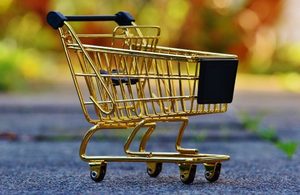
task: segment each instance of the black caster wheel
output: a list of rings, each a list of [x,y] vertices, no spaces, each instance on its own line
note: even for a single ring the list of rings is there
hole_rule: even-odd
[[[151,163],[153,162],[149,163],[147,163],[147,172],[150,177],[157,177],[160,173],[162,170],[162,163],[160,162],[156,163],[156,162]]]
[[[103,180],[105,176],[106,172],[107,165],[106,163],[102,163],[100,164],[96,164],[90,165],[90,175],[91,179],[95,181],[95,182],[99,182]]]
[[[213,182],[217,181],[220,175],[221,169],[221,163],[218,163],[214,164],[204,164],[205,170],[206,170],[205,173],[205,177],[209,182]]]
[[[179,164],[180,176],[181,181],[185,184],[191,184],[194,180],[196,174],[197,166],[198,165],[186,164]]]

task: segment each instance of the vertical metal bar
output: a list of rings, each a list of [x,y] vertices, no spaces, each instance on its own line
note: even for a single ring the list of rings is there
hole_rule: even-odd
[[[138,98],[141,98],[146,97],[144,91],[144,87],[145,79],[140,79],[140,81],[138,82],[136,86],[137,88]],[[142,67],[141,67],[138,65],[143,63],[139,62],[139,60],[143,58],[141,57],[132,57],[134,58],[133,62],[133,66],[135,66],[137,70],[137,74],[142,76],[144,75],[142,71]],[[142,114],[148,115],[147,106],[146,108],[145,102],[138,100],[137,101],[139,102]]]
[[[186,62],[185,63],[186,69],[186,73],[188,77],[192,76],[190,74],[190,65],[194,65],[195,69],[197,67],[195,67],[197,64]],[[188,87],[188,91],[187,94],[189,95],[193,95],[192,90],[191,80],[187,80]],[[190,105],[191,108],[192,106],[191,99],[193,98],[190,98],[185,101],[185,102],[189,101]]]
[[[171,96],[171,92],[170,92],[168,83],[168,79],[164,79],[166,78],[162,79],[165,95],[166,96]],[[164,67],[167,63],[167,61],[165,60],[159,60],[160,64],[159,62],[160,66],[157,67],[161,67],[161,70],[159,70],[163,76],[166,71],[164,68]],[[166,112],[166,107],[167,109],[168,114],[170,112],[170,108],[171,104],[170,100],[162,100],[162,101],[167,103],[167,104],[164,108],[164,112]]]
[[[84,101],[82,93],[80,89],[80,87],[77,79],[75,75],[75,71],[73,66],[72,64],[72,60],[71,60],[69,52],[66,46],[65,39],[64,40],[65,34],[64,36],[63,30],[62,28],[58,28],[59,32],[61,39],[61,40],[64,50],[68,64],[74,84],[80,103],[81,107],[83,111],[84,116],[86,117],[87,121],[91,122],[93,121],[88,113],[86,106],[84,103]]]
[[[178,60],[177,64],[178,68],[177,66],[178,70],[178,75],[180,78],[179,80],[178,78],[179,86],[179,93],[181,97],[180,100],[181,104],[181,108],[183,112],[186,112],[185,105],[184,101],[182,97],[184,96],[184,92],[183,87],[181,73],[181,64]]]
[[[171,97],[175,96],[174,92],[175,94],[173,83],[170,78],[172,77],[172,69],[171,71],[172,65],[171,68],[169,63],[171,62],[168,60],[166,60],[166,64],[167,74],[169,78],[168,79],[170,93],[170,97]],[[172,111],[175,112],[176,112],[175,110],[174,101],[176,100],[171,99],[170,102]]]
[[[88,66],[87,66],[85,57],[81,51],[77,51],[76,53],[78,58],[79,63],[81,67],[82,72],[85,73],[89,73]],[[86,82],[87,87],[89,92],[92,97],[97,100],[97,99],[94,88],[92,78],[88,76],[84,76],[84,78]],[[100,118],[100,112],[96,105],[94,105],[94,108],[96,113]]]
[[[196,91],[196,86],[197,80],[195,80],[195,77],[192,81],[193,83],[193,87],[191,95],[192,95],[191,102],[191,108],[190,112],[193,113],[198,111],[198,105],[197,103],[196,108],[197,109],[193,110],[195,100],[195,96],[194,98]],[[200,69],[200,62],[198,62],[197,61],[196,66],[194,74],[195,75],[199,74],[196,72],[200,72],[198,70],[198,66]]]
[[[97,78],[96,80],[98,88],[98,91],[100,95],[100,99],[103,101],[107,100],[108,97],[107,97],[106,93],[102,93],[103,89],[103,88],[99,80]],[[97,63],[99,67],[99,71],[102,70],[104,65],[103,64],[102,59],[101,61],[101,56],[100,52],[95,52],[95,59],[97,59],[96,65]],[[108,103],[104,103],[103,107],[106,107],[104,108],[109,109],[108,107],[109,107]],[[108,80],[104,79],[104,82],[107,83],[107,81]],[[101,114],[100,116],[102,117],[103,115]]]
[[[149,70],[152,65],[151,61],[152,63],[151,59],[148,59],[144,61],[146,67],[145,69],[146,77],[149,76]],[[149,78],[145,79],[147,80],[148,86],[149,94],[151,98],[154,98],[153,93],[151,87],[150,79]],[[154,100],[150,100],[150,101],[152,105],[152,109],[155,114],[156,116],[157,114],[157,112],[154,104]],[[146,65],[150,63],[149,67]]]
[[[116,75],[120,75],[125,73],[121,73],[123,70],[122,64],[121,64],[119,59],[120,59],[119,55],[115,54],[113,55],[115,57],[113,58],[116,66]],[[119,85],[121,93],[121,99],[128,99],[125,92],[124,86],[121,81],[121,79],[122,78],[118,77],[119,83],[121,85]],[[127,106],[127,102],[123,102],[123,105],[124,109],[119,109],[121,113],[122,118],[124,117],[124,113],[127,117],[128,116],[128,112],[126,108]],[[113,79],[113,76],[112,77]]]
[[[114,54],[104,53],[103,52],[105,59],[106,69],[108,70],[106,70],[109,74],[112,70],[112,66],[111,68],[112,60],[112,55]],[[108,87],[111,87],[112,97],[115,99],[113,100],[118,100],[117,92],[115,87],[112,82],[111,77],[108,77],[108,82],[107,80]],[[115,117],[120,118],[120,116],[119,109],[115,109],[117,110],[111,114],[112,115]],[[119,103],[116,103],[116,107],[120,106],[119,105]],[[110,115],[109,116],[111,120],[112,119]]]
[[[103,109],[103,108],[98,105],[97,106],[101,111],[102,112],[106,114],[109,114],[113,112],[115,108],[115,101],[112,97],[112,96],[109,91],[105,85],[105,84],[102,77],[100,75],[93,63],[93,62],[88,53],[85,49],[80,40],[76,35],[76,34],[71,27],[67,22],[64,22],[64,24],[68,29],[68,31],[72,37],[78,45],[79,49],[80,48],[93,71],[96,75],[100,81],[104,88],[104,90],[107,94],[108,95],[112,105],[112,109],[108,111],[104,110]]]
[[[121,58],[121,63],[124,69],[126,75],[131,75],[131,73],[129,69],[130,69],[130,66],[127,64],[126,57],[124,56],[119,57]],[[131,98],[129,99],[133,99],[132,88],[131,89],[132,82],[131,84],[131,79],[132,78],[128,77],[128,83],[126,83],[128,95]],[[134,105],[134,103],[132,100],[130,104],[128,101],[126,109],[127,111],[129,119],[130,118],[132,117],[132,107],[130,106]]]
[[[165,101],[161,100],[161,97],[163,97],[162,91],[162,87],[161,83],[162,79],[156,79],[157,87],[157,92],[159,96],[158,99],[159,99],[158,102],[159,100],[160,109],[165,115],[166,113],[164,102]],[[162,73],[160,72],[159,71],[159,66],[157,60],[158,62],[158,59],[154,59],[156,74],[159,75]]]
[[[141,57],[141,62],[138,63],[141,64],[141,75],[145,76],[146,75],[146,71],[147,69],[145,61],[145,57]],[[147,97],[145,93],[146,92],[145,89],[147,83],[149,78],[144,78],[142,85],[142,90],[141,88],[143,95],[143,97]],[[143,101],[143,104],[145,108],[145,115],[148,116],[149,116],[149,114],[148,101]]]

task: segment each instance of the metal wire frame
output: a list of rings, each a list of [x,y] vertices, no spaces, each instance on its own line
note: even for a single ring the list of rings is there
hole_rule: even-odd
[[[88,121],[95,124],[100,122],[108,124],[113,123],[135,123],[145,118],[159,119],[160,118],[225,112],[227,109],[227,104],[197,104],[197,91],[201,58],[235,58],[236,56],[224,54],[187,50],[157,46],[160,32],[159,28],[154,26],[129,26],[117,27],[111,35],[91,35],[91,36],[80,34],[80,37],[107,38],[112,38],[112,47],[107,47],[84,44],[81,43],[79,38],[68,24],[64,24],[68,28],[64,30],[60,29],[60,32],[72,75],[77,91],[83,111]],[[79,87],[78,78],[82,77],[86,82],[89,93],[87,101]],[[157,31],[154,35],[146,36],[142,36],[141,30],[149,29]],[[97,117],[93,119],[89,113],[87,106],[93,106]],[[75,61],[81,68],[75,70]],[[77,57],[77,62],[75,56],[71,53],[75,53]],[[116,44],[119,40],[122,44]],[[122,48],[114,48],[115,45]]]
[[[74,83],[84,115],[89,122],[95,125],[86,132],[81,144],[79,153],[82,160],[89,162],[92,172],[95,166],[101,166],[107,162],[145,162],[149,163],[166,162],[189,164],[205,163],[213,166],[217,163],[230,159],[227,155],[206,154],[198,153],[197,149],[182,148],[181,143],[184,131],[188,123],[187,116],[226,112],[228,104],[197,104],[198,81],[201,65],[200,58],[237,58],[233,55],[189,50],[157,46],[161,29],[156,26],[128,26],[116,27],[112,34],[76,34],[70,25],[66,21],[63,28],[59,28],[61,39]],[[96,131],[109,128],[119,129],[134,127],[124,146],[125,156],[87,156],[86,151],[87,145]],[[146,144],[156,126],[156,122],[181,122],[176,141],[175,146],[177,152],[152,152],[146,151]],[[81,43],[81,38],[110,39],[112,44],[108,47]],[[130,146],[138,131],[145,126],[147,129],[141,139],[138,151],[131,151]],[[146,29],[152,31],[150,35],[145,34]]]

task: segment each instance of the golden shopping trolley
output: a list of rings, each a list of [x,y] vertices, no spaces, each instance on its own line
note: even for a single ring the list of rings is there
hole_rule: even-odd
[[[185,128],[188,124],[188,116],[226,112],[228,104],[232,101],[238,61],[237,56],[233,55],[162,47],[157,45],[160,34],[160,27],[154,26],[136,25],[132,16],[126,12],[120,12],[115,15],[107,16],[65,16],[58,12],[48,12],[47,21],[54,29],[58,29],[64,49],[69,67],[83,112],[88,122],[94,125],[86,133],[82,141],[79,152],[81,159],[89,163],[91,178],[97,182],[102,181],[105,175],[108,162],[145,162],[147,166],[147,173],[152,177],[158,176],[162,169],[162,163],[176,163],[179,167],[181,181],[187,185],[193,182],[198,164],[202,163],[205,168],[205,178],[211,182],[215,181],[219,178],[221,167],[221,162],[230,159],[228,155],[205,154],[199,153],[196,149],[182,148],[181,142]],[[86,149],[90,139],[96,131],[103,129],[122,129],[125,128],[134,128],[124,145],[125,156],[90,156],[86,154]],[[146,150],[146,143],[155,129],[157,122],[181,122],[175,145],[176,152],[156,152]],[[70,25],[69,21],[114,21],[119,25],[113,29],[112,34],[77,34]],[[130,151],[130,146],[140,128],[147,128],[141,139],[138,151]],[[99,40],[103,43],[110,43],[105,46],[94,43]]]

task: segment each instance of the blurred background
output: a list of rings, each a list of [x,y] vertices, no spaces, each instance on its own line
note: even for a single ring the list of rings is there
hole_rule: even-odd
[[[162,33],[158,45],[216,52],[232,53],[239,56],[239,66],[233,102],[226,113],[190,118],[190,124],[184,136],[186,147],[200,146],[200,151],[211,153],[228,154],[234,158],[226,164],[225,173],[219,185],[206,185],[200,180],[200,185],[189,186],[187,193],[191,193],[190,189],[207,189],[211,192],[243,192],[282,192],[286,194],[299,194],[300,126],[300,0],[132,0],[128,1],[112,0],[0,0],[0,145],[1,151],[0,160],[1,184],[6,187],[0,190],[0,194],[10,194],[14,189],[23,194],[32,190],[38,194],[66,191],[71,192],[88,192],[105,190],[105,185],[92,186],[87,182],[83,182],[85,167],[78,157],[78,147],[84,133],[91,126],[84,118],[75,91],[57,30],[53,30],[46,22],[46,16],[49,11],[55,10],[67,15],[105,15],[114,14],[120,11],[129,11],[138,24],[160,25]],[[110,192],[117,192],[113,186],[126,191],[132,187],[133,193],[137,193],[136,182],[143,185],[144,177],[129,164],[119,166],[112,179],[107,179],[107,184],[111,181],[115,185],[106,185]],[[107,131],[94,137],[97,142],[92,143],[91,150],[103,154],[120,149],[118,154],[123,153],[121,144],[129,134],[130,129],[122,131]],[[167,123],[156,132],[157,142],[152,143],[155,148],[166,149],[172,147],[177,133],[178,123],[172,124]],[[93,23],[75,23],[77,30],[84,33],[95,32],[110,32],[115,24],[104,22],[98,24]],[[168,183],[164,182],[149,188],[151,190],[160,188],[167,189],[173,176],[166,175]],[[126,177],[120,176],[118,169],[124,171]],[[170,192],[183,187],[169,187]],[[175,169],[168,169],[173,174]]]
[[[298,10],[300,2],[296,0],[177,0],[141,0],[123,1],[113,0],[107,1],[91,0],[87,1],[73,0],[45,0],[41,1],[31,0],[0,0],[0,25],[2,29],[0,33],[0,93],[40,91],[48,89],[56,82],[71,82],[57,31],[49,27],[44,19],[49,10],[58,10],[66,15],[103,14],[114,14],[121,10],[129,11],[135,18],[138,24],[153,24],[161,26],[162,30],[160,45],[208,51],[232,53],[237,54],[240,60],[239,75],[237,85],[238,89],[249,89],[253,88],[265,90],[280,89],[300,93],[300,35],[298,27],[300,15]],[[100,32],[111,31],[106,23],[96,26],[91,23],[80,25],[80,30],[87,32],[94,30]]]
[[[82,134],[91,126],[85,121],[80,109],[58,33],[49,26],[46,21],[46,16],[49,11],[55,10],[67,15],[107,15],[114,14],[120,11],[128,11],[134,16],[137,24],[159,25],[162,31],[158,45],[208,51],[238,54],[240,60],[233,103],[226,114],[191,119],[190,130],[186,132],[185,137],[190,138],[189,142],[218,141],[227,140],[236,144],[231,154],[245,160],[247,152],[238,152],[248,141],[255,150],[251,150],[253,156],[260,161],[263,156],[273,155],[274,159],[265,162],[253,160],[260,165],[266,165],[270,162],[278,162],[278,154],[285,154],[290,159],[299,159],[300,153],[296,153],[300,142],[300,31],[298,27],[300,23],[300,0],[132,0],[128,1],[114,0],[41,0],[0,0],[0,140],[19,140],[23,141],[38,140],[52,140],[56,141],[81,140]],[[107,22],[97,23],[91,22],[74,24],[77,30],[84,33],[97,32],[103,33],[111,32],[115,24]],[[129,131],[115,131],[110,133],[125,140]],[[175,136],[174,131],[157,131],[166,137]],[[271,143],[278,148],[280,152],[267,147]],[[16,146],[15,151],[24,151]],[[286,165],[279,165],[281,171]],[[279,171],[270,169],[274,174]],[[221,150],[216,152],[222,153],[225,151]]]

